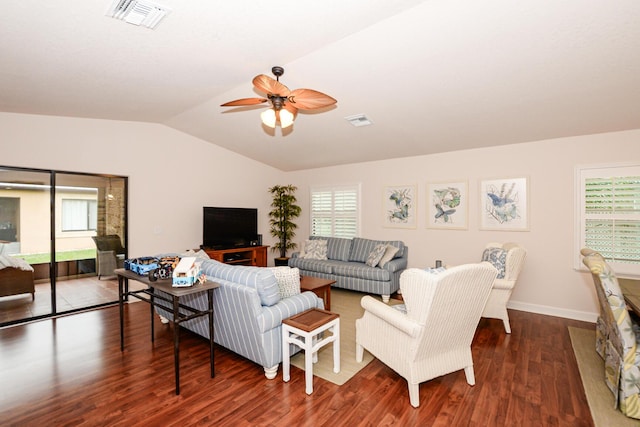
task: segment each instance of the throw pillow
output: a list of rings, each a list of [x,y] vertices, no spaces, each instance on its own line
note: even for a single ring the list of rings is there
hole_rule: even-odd
[[[377,266],[380,261],[386,250],[386,245],[384,244],[379,244],[374,247],[374,248],[370,253],[366,261],[366,264],[372,267],[373,267]]]
[[[483,251],[482,261],[487,261],[491,263],[498,271],[497,279],[502,279],[505,277],[506,259],[507,251],[501,248],[488,248]]]
[[[445,269],[444,267],[439,267],[433,268],[430,267],[423,269],[427,272],[431,274],[437,274],[442,272],[446,270]]]
[[[387,244],[386,247],[385,251],[378,264],[379,267],[383,268],[385,264],[391,260],[392,260],[395,255],[399,250],[399,248],[389,244]]]
[[[304,253],[302,258],[307,259],[327,260],[327,240],[308,240],[305,242]]]
[[[281,299],[287,298],[294,295],[300,294],[300,273],[298,268],[292,268],[285,266],[279,267],[268,267],[274,274],[278,283],[279,292]]]

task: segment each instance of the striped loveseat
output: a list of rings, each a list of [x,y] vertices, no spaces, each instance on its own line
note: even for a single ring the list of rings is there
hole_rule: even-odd
[[[214,289],[214,342],[262,366],[268,379],[273,379],[277,374],[278,365],[282,360],[282,334],[281,330],[282,320],[311,308],[324,308],[323,301],[311,292],[305,292],[281,299],[277,281],[273,271],[267,268],[240,266],[232,266],[212,260],[205,260],[200,267],[209,280],[219,283],[221,287]],[[209,337],[208,319],[204,316],[180,324],[205,338]],[[204,310],[208,306],[205,292],[182,297],[180,303]],[[156,306],[156,312],[161,316],[173,320],[171,306],[166,302],[166,308]],[[291,346],[291,354],[300,350],[297,346]]]
[[[398,290],[400,274],[407,268],[408,248],[402,241],[384,241],[360,238],[349,239],[329,237],[311,236],[307,242],[317,240],[326,240],[326,251],[318,256],[309,257],[300,253],[294,253],[289,260],[289,267],[298,267],[302,276],[311,276],[335,280],[334,287],[381,295],[384,302],[388,302],[391,294]],[[399,249],[387,260],[381,260],[379,264],[370,261],[378,246],[385,246]]]

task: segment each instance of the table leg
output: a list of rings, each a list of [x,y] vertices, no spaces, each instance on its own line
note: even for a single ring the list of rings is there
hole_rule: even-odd
[[[313,361],[314,357],[313,348],[313,337],[309,336],[304,337],[300,337],[304,339],[305,363],[305,379],[306,393],[310,396],[313,392]]]
[[[121,351],[124,351],[124,293],[125,295],[124,288],[124,283],[127,279],[121,276],[118,276],[118,284],[119,306],[120,328],[120,335]]]
[[[330,285],[326,288],[325,292],[326,298],[326,305],[325,309],[329,311],[331,310],[331,287]]]
[[[282,355],[283,377],[283,381],[287,383],[290,379],[290,366],[289,343],[289,332],[285,325],[282,325]]]
[[[211,378],[215,378],[214,363],[214,324],[213,293],[213,289],[207,290],[208,304],[209,314],[208,312],[209,322],[209,330],[210,352],[210,368]]]
[[[332,328],[332,332],[334,336],[333,346],[334,368],[334,373],[339,373],[341,368],[340,363],[340,326],[339,319],[337,319],[336,325]]]
[[[150,292],[150,313],[151,335],[151,341],[153,344],[155,336],[154,329],[154,306],[155,308],[154,295],[155,289],[151,286],[149,290]]]
[[[173,295],[173,320],[174,326],[173,330],[174,340],[174,363],[176,395],[180,395],[179,374],[179,313],[179,297]]]

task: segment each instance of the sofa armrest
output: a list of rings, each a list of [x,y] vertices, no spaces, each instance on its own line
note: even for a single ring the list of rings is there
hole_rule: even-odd
[[[397,258],[393,259],[385,264],[382,268],[391,272],[391,273],[402,270],[406,269],[407,265],[407,258],[405,257],[400,257],[402,258]]]
[[[265,332],[280,326],[283,320],[312,308],[322,308],[323,304],[322,300],[316,296],[313,292],[308,291],[280,300],[277,304],[270,306],[263,306],[261,311],[257,318],[258,323],[261,332]]]

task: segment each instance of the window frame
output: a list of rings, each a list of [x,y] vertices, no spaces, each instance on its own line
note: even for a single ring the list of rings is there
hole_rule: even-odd
[[[576,196],[575,211],[575,270],[588,271],[582,262],[582,257],[579,249],[586,247],[586,225],[587,219],[608,218],[613,220],[624,219],[628,221],[640,221],[640,211],[628,213],[590,214],[586,213],[586,180],[594,178],[614,178],[640,176],[640,163],[616,163],[612,164],[579,165],[575,169],[575,192]],[[640,277],[640,258],[638,263],[619,262],[605,257],[607,262],[619,277],[625,277],[636,278]],[[635,199],[640,205],[640,196],[639,198]],[[640,234],[634,235],[640,240]]]
[[[310,236],[334,237],[343,238],[351,238],[360,236],[361,224],[361,183],[355,184],[347,184],[324,186],[310,187],[309,194],[309,232]],[[321,192],[331,192],[331,211],[329,215],[324,217],[330,219],[331,225],[331,234],[324,233],[320,235],[314,234],[314,219],[318,216],[313,207],[313,202],[314,194]],[[353,190],[356,196],[355,211],[353,215],[336,214],[335,207],[335,201],[336,193],[341,192],[348,191]],[[355,218],[354,236],[336,234],[336,218]]]

